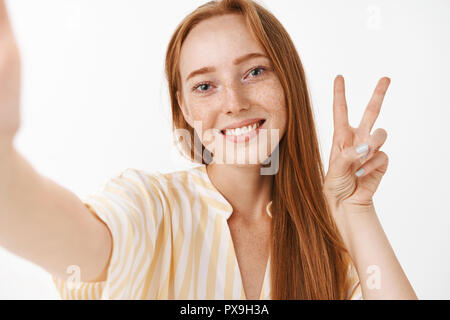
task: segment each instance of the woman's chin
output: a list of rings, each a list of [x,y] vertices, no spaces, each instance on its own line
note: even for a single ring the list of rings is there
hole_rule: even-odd
[[[222,153],[224,154],[217,153],[213,153],[212,160],[214,163],[241,166],[261,166],[264,162],[269,156],[266,152],[262,153],[258,153],[257,148],[238,148],[234,152]]]

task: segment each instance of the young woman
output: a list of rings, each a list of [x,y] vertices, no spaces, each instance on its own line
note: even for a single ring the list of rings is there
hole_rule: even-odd
[[[370,134],[389,84],[389,78],[382,78],[378,83],[358,128],[352,128],[348,123],[343,76],[336,77],[334,84],[334,134],[328,173],[324,174],[304,72],[293,42],[278,20],[265,8],[251,0],[224,0],[205,3],[187,16],[176,29],[167,47],[166,70],[171,102],[174,133],[185,154],[200,164],[192,169],[163,174],[128,169],[110,180],[99,192],[81,200],[69,191],[36,173],[13,147],[13,138],[19,127],[19,58],[7,17],[4,3],[0,0],[0,178],[0,245],[38,264],[50,272],[63,298],[72,299],[417,299],[392,249],[377,218],[372,198],[387,168],[389,158],[380,149],[386,139],[386,131],[380,128]]]

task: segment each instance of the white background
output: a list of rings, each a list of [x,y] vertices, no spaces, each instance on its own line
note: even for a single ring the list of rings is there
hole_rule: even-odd
[[[267,0],[262,2],[283,24],[295,43],[306,72],[319,134],[324,163],[326,170],[332,136],[332,84],[336,74],[343,74],[346,80],[350,125],[357,126],[378,79],[383,76],[391,77],[391,84],[374,128],[383,127],[388,133],[388,138],[382,149],[390,158],[389,167],[375,196],[375,205],[385,231],[397,256],[420,299],[450,299],[450,293],[450,154],[449,150],[450,126],[450,1],[334,1],[295,1]],[[152,171],[167,172],[188,167],[173,149],[168,96],[163,70],[165,50],[171,35],[182,18],[205,1],[85,0],[9,0],[7,4],[21,51],[23,66],[22,128],[16,140],[16,146],[38,171],[81,196],[92,193],[115,174],[129,167]],[[48,272],[0,248],[0,299],[59,299]]]

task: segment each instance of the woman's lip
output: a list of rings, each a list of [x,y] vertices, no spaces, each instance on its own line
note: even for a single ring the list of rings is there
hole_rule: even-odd
[[[257,129],[263,125],[266,121],[266,119],[260,119],[260,120],[256,122],[252,122],[249,124],[252,124],[259,123],[256,129]],[[225,136],[226,136],[225,131],[227,129],[224,129],[219,132],[224,135]],[[238,128],[240,128],[239,126]],[[229,127],[228,129],[230,129]]]
[[[232,124],[226,127],[225,127],[221,130],[222,132],[227,129],[232,129],[239,128],[244,126],[248,126],[248,125],[256,123],[262,120],[266,120],[263,118],[251,118],[253,119],[248,119],[243,121]]]
[[[235,143],[246,142],[247,142],[259,134],[260,129],[262,128],[266,121],[263,119],[262,123],[256,129],[246,133],[238,136],[230,135],[226,135],[222,133],[225,137],[225,139]]]

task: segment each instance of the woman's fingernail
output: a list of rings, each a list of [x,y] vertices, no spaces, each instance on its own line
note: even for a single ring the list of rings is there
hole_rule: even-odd
[[[355,174],[356,176],[360,177],[364,172],[365,171],[364,168],[362,168],[358,170]]]
[[[366,153],[369,149],[369,147],[367,143],[364,143],[360,145],[356,148],[356,152],[359,154]]]

